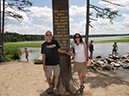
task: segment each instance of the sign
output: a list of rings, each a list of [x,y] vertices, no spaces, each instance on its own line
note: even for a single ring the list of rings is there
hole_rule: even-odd
[[[53,25],[54,39],[58,41],[58,42],[61,47],[61,49],[65,50],[69,50],[70,48],[69,49],[70,45],[69,28],[69,10],[68,5],[69,7],[68,0],[52,0],[53,10]]]

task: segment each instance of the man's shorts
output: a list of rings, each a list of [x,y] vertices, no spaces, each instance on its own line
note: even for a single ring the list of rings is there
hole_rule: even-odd
[[[113,52],[117,52],[117,50],[115,49],[113,49]]]
[[[93,53],[93,50],[92,49],[88,50],[91,52],[89,53]]]
[[[47,70],[47,72],[45,72],[45,76],[48,78],[52,76],[52,69],[53,71],[55,76],[59,75],[60,73],[60,68],[59,64],[51,66],[46,66]]]
[[[74,61],[74,69],[77,71],[86,71],[86,68],[88,67],[84,66],[84,64],[86,62],[78,62]]]

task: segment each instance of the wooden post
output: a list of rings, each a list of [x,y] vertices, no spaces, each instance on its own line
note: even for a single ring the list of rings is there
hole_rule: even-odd
[[[58,41],[59,45],[60,45],[62,50],[70,50],[70,43],[69,28],[69,4],[68,0],[52,0],[53,10],[53,25],[54,39]],[[59,56],[60,60],[60,82],[59,86],[61,88],[59,88],[60,90],[58,91],[62,92],[63,95],[65,92],[66,91],[68,91],[72,93],[76,93],[75,92],[73,85],[74,85],[72,82],[73,78],[72,80],[71,65],[71,63],[70,56],[69,56],[65,54],[61,54],[60,52]],[[62,90],[66,90],[64,91],[62,91]],[[62,88],[64,89],[61,89]]]

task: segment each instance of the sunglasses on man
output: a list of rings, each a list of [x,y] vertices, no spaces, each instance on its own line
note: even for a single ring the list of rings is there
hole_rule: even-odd
[[[46,34],[46,36],[52,36],[52,34]]]

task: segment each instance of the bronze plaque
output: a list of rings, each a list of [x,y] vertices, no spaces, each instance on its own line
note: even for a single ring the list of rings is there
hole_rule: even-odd
[[[65,50],[69,50],[70,48],[70,44],[69,29],[69,7],[68,0],[52,0],[53,10],[53,25],[54,39],[58,41],[58,42],[61,47],[61,49]]]

